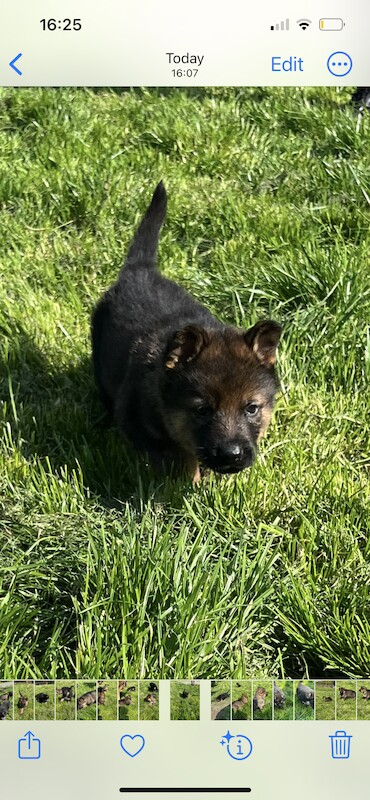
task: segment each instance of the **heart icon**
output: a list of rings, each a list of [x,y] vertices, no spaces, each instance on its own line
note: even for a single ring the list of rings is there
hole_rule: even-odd
[[[143,749],[145,744],[145,740],[143,736],[138,734],[133,736],[126,734],[121,737],[120,741],[120,745],[125,754],[132,758],[138,755]]]

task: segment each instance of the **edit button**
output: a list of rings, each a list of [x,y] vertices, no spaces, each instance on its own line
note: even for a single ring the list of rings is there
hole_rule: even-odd
[[[303,63],[303,58],[295,56],[290,56],[286,58],[282,58],[281,56],[272,56],[272,63],[271,67],[273,72],[304,72]]]

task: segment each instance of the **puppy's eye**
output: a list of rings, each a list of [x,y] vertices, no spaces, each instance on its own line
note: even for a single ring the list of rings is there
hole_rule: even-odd
[[[253,403],[248,403],[245,407],[245,412],[248,416],[253,417],[255,417],[258,413],[260,409],[258,405]]]
[[[193,407],[193,411],[199,416],[204,417],[208,416],[212,413],[212,409],[209,406],[200,404]]]

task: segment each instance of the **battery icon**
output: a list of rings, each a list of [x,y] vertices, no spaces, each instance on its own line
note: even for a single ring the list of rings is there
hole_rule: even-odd
[[[319,21],[319,26],[320,30],[327,31],[339,31],[343,29],[345,22],[340,18],[321,18]]]

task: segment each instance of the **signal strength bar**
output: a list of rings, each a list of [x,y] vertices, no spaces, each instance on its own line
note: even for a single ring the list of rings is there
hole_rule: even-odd
[[[277,31],[289,31],[289,18],[284,19],[286,20],[279,21],[281,22],[270,26],[270,30]]]

